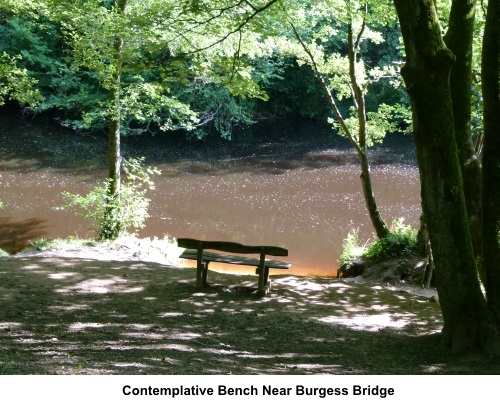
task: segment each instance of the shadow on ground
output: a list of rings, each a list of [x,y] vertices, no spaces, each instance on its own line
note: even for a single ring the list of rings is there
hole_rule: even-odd
[[[0,259],[0,372],[5,374],[330,374],[492,374],[499,370],[499,363],[478,356],[464,358],[449,355],[437,349],[442,323],[438,304],[425,298],[377,285],[314,277],[273,276],[273,291],[268,297],[258,298],[255,293],[256,277],[210,272],[209,279],[213,286],[202,292],[194,288],[194,269],[179,269],[151,263],[46,257],[10,258]]]

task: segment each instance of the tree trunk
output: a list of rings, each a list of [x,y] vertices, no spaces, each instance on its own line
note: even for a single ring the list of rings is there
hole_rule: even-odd
[[[319,81],[322,89],[336,118],[340,125],[346,137],[350,141],[357,153],[361,169],[361,175],[362,189],[367,209],[373,226],[378,238],[386,237],[390,232],[380,214],[373,191],[370,172],[366,142],[366,117],[364,97],[362,90],[357,82],[355,69],[356,55],[356,50],[359,45],[360,33],[357,40],[353,38],[352,20],[348,25],[349,61],[349,71],[351,84],[353,91],[353,98],[358,114],[359,129],[357,141],[347,126],[338,107],[335,99],[323,77],[320,71],[313,55],[303,40],[292,22],[290,24],[297,39],[308,56],[311,62],[315,76]]]
[[[122,229],[119,204],[120,198],[121,174],[121,153],[120,149],[121,127],[121,77],[122,61],[123,39],[118,35],[114,42],[113,64],[114,68],[112,84],[109,91],[109,95],[112,114],[109,125],[108,140],[108,184],[104,225],[101,231],[100,240],[116,239],[120,234]],[[118,0],[116,3],[117,10],[120,15],[123,15],[127,4],[127,0]]]
[[[358,152],[358,158],[361,168],[361,174],[360,176],[362,184],[362,188],[366,206],[373,226],[379,239],[383,238],[389,235],[389,230],[379,211],[373,191],[371,180],[367,151],[365,149],[362,153]]]
[[[500,25],[500,0],[489,0],[483,41],[482,60],[482,83],[484,114],[483,179],[483,229],[484,251],[484,268],[487,280],[486,287],[489,308],[495,315],[497,324],[500,328]]]
[[[348,40],[349,54],[348,52],[350,84],[352,92],[353,102],[357,112],[358,126],[358,144],[356,148],[361,169],[361,183],[366,205],[372,224],[379,239],[389,236],[389,230],[378,209],[377,203],[373,191],[368,156],[368,151],[366,143],[367,137],[367,127],[366,104],[363,90],[359,83],[356,70],[357,64],[357,53],[362,35],[365,28],[365,22],[364,20],[357,36],[354,36],[353,21],[349,19],[348,30]]]
[[[396,7],[403,35],[407,59],[402,73],[412,105],[414,131],[421,182],[422,206],[430,237],[436,274],[436,283],[444,321],[441,345],[457,351],[479,346],[489,351],[497,350],[498,334],[480,288],[468,224],[460,167],[454,133],[454,123],[449,78],[454,56],[444,44],[433,0],[395,0]]]
[[[448,30],[444,38],[446,45],[455,55],[455,61],[452,67],[450,76],[451,96],[453,111],[455,137],[457,146],[464,189],[464,193],[473,248],[481,278],[485,282],[484,272],[482,270],[482,263],[481,196],[481,164],[476,154],[471,135],[472,61],[476,0],[454,0],[452,3]]]

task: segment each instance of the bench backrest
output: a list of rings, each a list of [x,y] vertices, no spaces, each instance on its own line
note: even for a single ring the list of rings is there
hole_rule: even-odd
[[[198,249],[201,245],[201,249],[218,250],[232,253],[247,254],[260,254],[263,250],[266,255],[281,256],[288,256],[288,250],[284,248],[272,246],[251,246],[243,245],[238,243],[222,241],[204,241],[187,238],[178,238],[177,243],[179,247],[189,249]]]

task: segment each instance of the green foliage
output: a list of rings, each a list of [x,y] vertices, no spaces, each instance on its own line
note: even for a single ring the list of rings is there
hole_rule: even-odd
[[[234,124],[250,122],[248,110],[252,104],[241,101],[247,97],[264,99],[268,97],[258,84],[259,74],[245,58],[253,59],[262,56],[257,34],[247,33],[253,36],[243,41],[242,35],[225,35],[227,27],[244,18],[240,13],[250,8],[244,3],[221,9],[211,2],[193,8],[191,2],[179,2],[167,0],[155,1],[129,2],[124,12],[101,1],[62,1],[51,3],[54,18],[61,27],[61,36],[70,49],[71,69],[78,75],[66,74],[60,78],[62,86],[69,91],[70,97],[81,109],[82,118],[65,121],[70,125],[83,129],[103,128],[113,118],[120,117],[121,133],[125,135],[133,129],[134,134],[143,131],[153,123],[162,130],[182,128],[199,131],[206,126],[214,127],[223,136],[228,137]],[[85,102],[85,94],[92,91],[97,100],[93,103]],[[118,59],[115,47],[118,37],[122,43]],[[63,105],[64,99],[52,96],[53,105],[59,102]],[[112,103],[107,96],[112,90],[117,98]],[[79,82],[82,74],[87,75],[85,82]],[[84,91],[75,94],[78,88]]]
[[[343,242],[343,249],[340,258],[340,265],[348,265],[359,256],[363,252],[363,248],[359,246],[358,230],[350,230],[346,238]]]
[[[384,259],[392,257],[401,256],[412,253],[417,253],[418,249],[417,243],[417,235],[418,231],[413,229],[411,226],[404,224],[404,218],[399,218],[393,220],[390,230],[390,234],[387,237],[379,239],[369,245],[361,246],[358,237],[358,230],[351,230],[346,238],[343,242],[343,250],[340,257],[340,265],[348,265],[353,262],[356,258],[361,257],[365,259],[372,260]]]
[[[387,237],[377,240],[366,248],[362,255],[363,258],[373,260],[382,259],[411,253],[417,251],[417,235],[418,231],[413,229],[411,226],[404,224],[404,218],[400,218],[393,220],[389,234]]]
[[[94,246],[96,242],[91,240],[81,239],[74,237],[70,237],[63,239],[59,239],[59,238],[51,240],[46,237],[41,237],[29,242],[29,246],[22,249],[22,252],[39,251],[54,249],[70,245]]]
[[[287,29],[277,3],[251,19],[256,10],[247,2],[177,1],[168,0],[129,2],[124,16],[117,12],[113,1],[48,0],[43,2],[2,0],[0,22],[0,52],[21,56],[15,63],[31,79],[42,95],[36,111],[48,111],[64,125],[77,130],[91,131],[107,129],[109,118],[120,114],[123,135],[161,128],[165,130],[183,128],[194,131],[198,138],[215,131],[228,139],[238,126],[251,124],[255,116],[286,116],[327,119],[328,105],[315,79]],[[346,60],[346,22],[350,12],[358,25],[361,12],[357,1],[349,2],[350,11],[344,1],[322,1],[312,5],[287,0],[285,6],[319,59],[323,73],[337,93],[340,109],[346,117],[356,115],[349,105],[350,93]],[[361,83],[367,84],[367,111],[371,112],[374,125],[386,119],[373,117],[381,104],[404,104],[400,89],[391,84],[395,79],[390,69],[400,57],[399,31],[394,23],[392,7],[383,2],[370,2],[366,29],[360,44],[358,74]],[[121,73],[120,106],[109,104],[109,90],[114,87],[113,76],[119,69]],[[113,62],[114,39],[123,38],[123,62],[120,67]],[[258,8],[268,3],[264,1],[252,4]]]
[[[29,76],[27,70],[18,67],[17,62],[22,58],[19,56],[11,57],[5,52],[0,53],[0,105],[2,105],[6,97],[19,101],[21,103],[29,105],[34,105],[40,101],[40,94],[35,88],[36,80],[30,77]]]
[[[121,185],[118,197],[110,200],[108,193],[109,185],[109,179],[102,185],[96,187],[84,196],[67,192],[61,193],[66,203],[62,206],[54,209],[59,210],[73,210],[80,216],[91,219],[93,223],[93,228],[97,235],[101,235],[102,228],[110,225],[119,229],[122,234],[127,233],[130,229],[135,230],[142,229],[148,216],[148,209],[150,201],[146,196],[147,191],[154,189],[154,184],[151,179],[151,175],[160,173],[158,169],[143,166],[144,158],[123,160],[123,164],[127,179]],[[113,225],[107,222],[111,219],[107,214],[111,210],[115,213],[112,217]]]
[[[329,114],[329,121],[339,133],[364,148],[382,141],[386,133],[395,131],[400,120],[395,119],[396,109],[391,108],[396,105],[410,105],[400,85],[401,81],[397,66],[402,59],[399,30],[394,21],[394,12],[392,3],[385,0],[376,2],[364,2],[318,1],[306,8],[300,3],[291,2],[291,7],[287,7],[284,19],[294,26],[294,35],[280,41],[279,48],[282,52],[296,57],[299,65],[305,64],[311,66],[315,74],[323,83],[322,91],[328,93],[327,98],[337,111]],[[396,46],[387,47],[386,42]]]
[[[56,240],[49,240],[49,239],[45,237],[42,237],[38,238],[33,241],[29,241],[30,245],[22,250],[24,251],[41,251],[53,249],[57,247],[57,246],[61,243]]]

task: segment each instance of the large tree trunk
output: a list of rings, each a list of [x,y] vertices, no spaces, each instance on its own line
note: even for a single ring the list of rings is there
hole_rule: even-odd
[[[460,167],[454,133],[454,123],[449,78],[454,56],[444,43],[441,33],[433,0],[395,0],[396,7],[403,35],[407,59],[402,74],[412,103],[414,133],[421,179],[422,206],[430,237],[436,273],[436,281],[444,322],[441,345],[457,351],[479,346],[489,351],[497,350],[496,346],[498,334],[480,288],[468,224]]]
[[[108,135],[108,186],[106,200],[106,206],[104,224],[101,230],[100,240],[104,240],[115,239],[121,234],[122,228],[119,205],[121,180],[121,153],[120,149],[121,127],[121,75],[122,63],[123,39],[118,35],[114,42],[113,65],[114,67],[113,78],[109,92],[112,115],[110,119]],[[127,0],[118,0],[116,3],[118,13],[124,14],[127,3]]]
[[[481,278],[485,282],[484,272],[482,272],[482,263],[481,196],[481,164],[475,152],[471,136],[472,60],[476,0],[454,0],[452,3],[448,30],[444,38],[447,47],[452,51],[456,58],[451,71],[450,80],[455,136],[464,187],[464,193],[473,248]]]
[[[483,229],[484,251],[484,268],[487,280],[486,290],[489,307],[496,317],[497,324],[500,328],[500,24],[500,0],[489,0],[482,52],[482,81],[484,112],[483,180]]]

